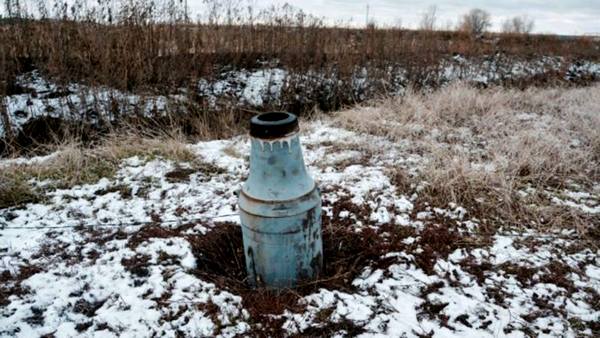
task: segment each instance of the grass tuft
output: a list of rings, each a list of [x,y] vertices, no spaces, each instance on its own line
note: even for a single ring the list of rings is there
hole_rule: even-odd
[[[36,191],[29,183],[25,181],[24,177],[20,175],[8,175],[4,172],[0,172],[0,209],[31,203],[35,203],[40,202],[43,198],[42,194]]]
[[[68,188],[78,185],[95,183],[103,178],[113,178],[117,172],[123,159],[137,156],[143,159],[150,160],[157,158],[162,158],[178,162],[197,162],[196,156],[187,147],[182,137],[177,134],[171,135],[148,135],[131,133],[124,135],[112,134],[103,139],[99,144],[92,148],[85,147],[75,141],[53,147],[55,153],[41,163],[11,164],[0,168],[0,208],[16,207],[25,204],[43,201],[44,189],[59,188]],[[44,181],[50,182],[43,189],[34,183]]]
[[[408,178],[403,172],[390,174],[402,192],[425,181],[419,193],[422,203],[443,207],[453,203],[466,207],[474,218],[493,220],[496,225],[517,225],[576,228],[584,232],[589,231],[590,217],[552,202],[549,195],[574,186],[589,190],[600,181],[599,137],[600,131],[600,85],[583,88],[532,88],[522,91],[503,88],[479,89],[463,84],[455,84],[428,94],[418,91],[409,91],[405,97],[384,99],[369,106],[356,107],[337,113],[335,119],[342,126],[349,129],[381,136],[402,142],[402,151],[422,156],[424,160],[416,177]],[[521,194],[525,190],[530,192],[525,195]]]

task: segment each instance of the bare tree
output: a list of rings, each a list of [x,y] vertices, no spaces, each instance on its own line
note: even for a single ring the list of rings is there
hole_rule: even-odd
[[[470,11],[461,18],[459,25],[459,29],[463,31],[467,32],[476,37],[481,37],[486,30],[491,26],[490,15],[487,11],[480,9],[473,9]]]
[[[431,31],[435,29],[437,18],[437,7],[436,5],[432,5],[428,7],[428,8],[422,15],[419,27],[423,30]]]
[[[7,17],[17,17],[20,15],[21,9],[20,0],[4,0],[4,4],[5,10],[7,14]]]
[[[529,34],[533,30],[534,24],[534,20],[526,15],[518,16],[508,19],[503,22],[502,27],[503,32],[508,33],[525,34]]]

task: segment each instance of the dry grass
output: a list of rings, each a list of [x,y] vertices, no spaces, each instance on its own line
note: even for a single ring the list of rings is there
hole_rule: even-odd
[[[49,180],[51,184],[43,189],[56,188],[65,188],[80,184],[93,183],[104,177],[111,178],[116,174],[122,159],[137,156],[148,159],[159,157],[179,162],[196,162],[196,157],[186,146],[185,140],[179,133],[171,134],[153,135],[136,133],[131,131],[123,135],[122,133],[109,135],[93,148],[85,147],[75,141],[68,142],[54,147],[54,155],[41,163],[13,164],[0,168],[0,208],[15,206],[43,199],[43,191],[34,185],[35,181],[39,182]]]
[[[0,94],[11,90],[11,78],[20,71],[33,67],[40,69],[52,77],[66,81],[79,81],[130,90],[149,87],[170,89],[192,85],[198,78],[218,75],[219,67],[245,68],[256,66],[265,60],[277,60],[281,65],[293,70],[318,70],[326,74],[333,72],[346,77],[358,67],[367,66],[382,69],[390,65],[401,64],[407,71],[409,77],[417,80],[428,68],[437,66],[440,59],[458,53],[470,57],[490,55],[500,52],[512,57],[525,58],[548,55],[564,57],[568,59],[599,59],[600,55],[593,40],[585,37],[565,40],[549,35],[527,35],[491,34],[485,39],[474,39],[468,34],[451,31],[413,31],[396,27],[382,27],[370,26],[366,28],[332,27],[325,25],[322,19],[308,15],[288,5],[260,11],[252,7],[252,1],[205,1],[213,4],[209,13],[202,13],[216,19],[206,22],[192,22],[181,15],[184,3],[162,0],[132,1],[116,1],[116,10],[110,16],[106,14],[112,5],[105,1],[96,8],[82,6],[82,1],[63,8],[63,1],[36,1],[30,10],[39,5],[46,14],[43,19],[31,20],[32,14],[24,8],[14,15],[15,19],[0,19],[0,45],[8,47],[0,50]]]
[[[382,94],[390,90],[388,84],[395,81],[389,68],[404,69],[407,83],[422,87],[437,86],[431,75],[438,69],[441,61],[460,53],[476,63],[492,55],[502,55],[500,63],[531,60],[547,56],[561,56],[565,65],[578,60],[600,60],[599,44],[590,38],[562,39],[552,35],[490,34],[483,39],[475,39],[468,34],[451,31],[416,31],[393,27],[370,26],[365,28],[328,26],[321,20],[288,5],[259,11],[248,1],[204,1],[210,9],[206,14],[212,20],[193,22],[184,16],[184,2],[167,0],[76,2],[67,4],[60,0],[26,2],[31,5],[13,9],[11,18],[0,18],[0,51],[0,96],[22,93],[27,90],[17,85],[16,76],[36,68],[48,79],[60,84],[76,82],[94,87],[104,86],[145,95],[178,93],[185,96],[186,104],[177,106],[178,112],[169,111],[169,117],[185,129],[188,135],[213,138],[226,137],[239,127],[241,112],[213,111],[202,95],[197,95],[199,79],[214,80],[228,70],[258,68],[268,66],[284,68],[292,74],[319,74],[315,79],[296,79],[289,81],[282,91],[282,100],[262,109],[286,110],[305,115],[316,108],[331,111],[363,99],[354,93],[351,83],[358,70],[368,69],[369,79],[382,80],[373,86],[371,95]],[[565,81],[560,71],[543,74],[533,79],[507,81],[507,85],[527,86],[532,83],[544,84]],[[9,131],[5,140],[0,140],[0,153],[10,153],[23,147],[18,135],[11,136]],[[0,122],[7,127],[9,120],[0,104]],[[594,79],[581,79],[582,84]]]
[[[0,175],[1,182],[0,183],[0,209],[9,207],[38,202],[42,200],[42,196],[34,190],[22,176],[18,175],[7,175],[2,172]]]
[[[370,106],[358,107],[337,113],[335,118],[344,127],[362,132],[385,136],[395,140],[409,140],[406,152],[422,154],[426,160],[417,179],[427,181],[421,194],[424,201],[437,206],[445,206],[452,202],[465,206],[476,217],[491,219],[495,225],[527,224],[533,226],[575,226],[583,231],[590,224],[589,217],[551,203],[545,193],[579,185],[580,189],[588,189],[600,181],[599,139],[600,135],[600,87],[543,89],[533,88],[522,91],[504,88],[478,89],[462,84],[455,84],[429,94],[413,91],[400,98],[385,99]],[[524,197],[517,192],[531,187],[536,190]]]
[[[170,106],[164,113],[157,113],[151,116],[145,116],[137,113],[127,116],[121,116],[116,120],[110,120],[110,116],[102,116],[100,122],[84,118],[77,121],[67,118],[45,116],[32,119],[22,125],[19,130],[14,130],[13,137],[0,138],[0,157],[11,156],[18,156],[45,153],[50,149],[63,147],[67,144],[76,143],[83,147],[95,146],[99,143],[107,144],[107,139],[113,139],[113,142],[126,142],[130,137],[143,139],[162,138],[173,139],[174,136],[182,141],[186,137],[192,140],[199,140],[228,138],[239,133],[247,128],[247,122],[252,113],[231,109],[225,109],[218,111],[211,111],[204,109],[196,104],[185,104],[185,108],[181,103],[169,102]],[[69,114],[80,115],[80,111],[73,109]],[[183,113],[179,108],[186,109]]]

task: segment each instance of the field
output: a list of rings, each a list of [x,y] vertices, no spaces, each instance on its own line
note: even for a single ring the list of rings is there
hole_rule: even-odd
[[[265,12],[250,20],[246,14],[206,23],[192,23],[173,7],[168,21],[144,18],[144,6],[111,22],[99,12],[83,9],[62,19],[4,19],[0,24],[1,103],[0,216],[0,337],[147,336],[186,337],[190,336],[539,337],[596,337],[600,335],[600,89],[600,44],[589,37],[562,39],[545,35],[487,34],[482,38],[455,31],[414,31],[392,27],[331,27],[286,7]],[[246,125],[254,113],[285,109],[300,115],[300,135],[306,165],[322,191],[325,270],[318,280],[277,292],[247,286],[236,194],[248,175],[250,143]]]
[[[131,123],[152,130],[176,129],[196,140],[233,136],[244,129],[239,126],[255,111],[284,110],[307,117],[314,113],[335,111],[365,101],[402,93],[412,89],[432,90],[456,81],[465,81],[479,87],[502,86],[522,89],[532,86],[574,86],[591,84],[600,77],[600,43],[597,38],[587,36],[563,38],[551,35],[509,34],[489,33],[478,38],[462,31],[409,30],[401,27],[370,27],[332,26],[289,5],[257,11],[243,1],[209,1],[205,20],[196,22],[189,19],[181,5],[173,1],[148,1],[116,2],[116,9],[105,0],[86,8],[81,1],[70,7],[57,0],[13,9],[13,17],[0,20],[0,92],[7,97],[0,108],[1,131],[0,151],[5,155],[48,143],[49,133],[65,140],[67,135],[93,143],[94,135]]]

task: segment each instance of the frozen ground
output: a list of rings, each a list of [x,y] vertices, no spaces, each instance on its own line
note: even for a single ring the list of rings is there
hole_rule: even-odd
[[[419,169],[425,159],[420,155],[407,152],[402,144],[337,128],[326,122],[305,123],[302,136],[306,162],[324,192],[324,228],[344,227],[359,234],[375,231],[383,243],[392,237],[400,240],[380,260],[359,268],[361,272],[342,289],[324,287],[299,296],[280,313],[257,315],[246,296],[201,278],[202,263],[192,243],[231,222],[237,223],[235,194],[247,172],[248,139],[244,137],[189,145],[200,161],[211,165],[199,170],[192,164],[156,159],[132,158],[124,160],[116,178],[62,190],[48,190],[46,202],[0,210],[0,296],[0,337],[34,337],[113,336],[136,337],[163,336],[253,336],[269,327],[271,334],[382,337],[571,337],[600,335],[600,252],[597,246],[577,237],[576,231],[537,232],[533,230],[484,229],[468,210],[455,204],[433,207],[420,202],[418,186],[410,195],[394,182],[392,169],[404,169],[409,175]],[[598,213],[599,190],[582,192],[568,191],[555,195],[555,203],[562,203],[578,212]],[[13,166],[28,160],[4,161],[2,166]],[[333,250],[353,251],[341,246]]]

